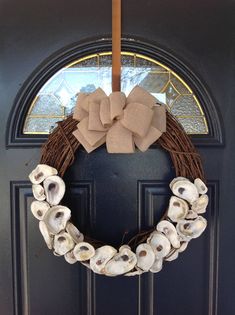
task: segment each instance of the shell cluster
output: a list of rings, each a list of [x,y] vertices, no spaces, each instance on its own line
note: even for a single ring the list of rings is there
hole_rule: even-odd
[[[32,214],[39,220],[39,229],[43,237],[48,248],[57,256],[63,256],[68,263],[73,264],[79,261],[94,272],[100,274],[108,276],[116,276],[121,275],[130,276],[139,275],[149,271],[155,273],[159,272],[162,268],[165,261],[170,261],[174,260],[187,248],[189,241],[200,236],[207,226],[207,221],[201,214],[205,213],[209,201],[207,193],[207,188],[201,179],[197,178],[193,183],[185,177],[176,177],[171,181],[170,186],[173,193],[169,201],[169,205],[165,216],[157,225],[155,231],[151,233],[146,242],[138,245],[134,253],[128,245],[121,246],[118,251],[114,247],[107,245],[95,249],[92,245],[84,240],[84,235],[70,222],[71,214],[71,210],[65,206],[59,204],[65,194],[65,184],[62,178],[59,177],[56,169],[50,166],[43,164],[39,164],[29,175],[35,200],[32,202],[31,207]]]

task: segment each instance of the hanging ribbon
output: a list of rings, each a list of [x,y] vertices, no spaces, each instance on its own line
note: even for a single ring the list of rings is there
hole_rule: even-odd
[[[106,142],[107,151],[110,153],[134,153],[135,149],[135,145],[143,152],[147,150],[166,130],[166,110],[164,105],[156,104],[157,99],[144,89],[136,85],[127,97],[123,92],[114,92],[107,96],[100,87],[91,94],[79,93],[73,116],[73,118],[79,121],[76,129],[73,134],[86,150],[88,154]]]

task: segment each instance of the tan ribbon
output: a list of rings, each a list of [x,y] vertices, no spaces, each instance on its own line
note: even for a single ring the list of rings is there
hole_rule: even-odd
[[[156,104],[157,100],[151,94],[141,87],[135,86],[127,98],[123,92],[114,92],[107,96],[100,87],[91,94],[79,93],[73,116],[73,118],[79,121],[77,129],[72,133],[84,147],[88,153],[94,150],[106,142],[107,151],[110,153],[134,153],[135,149],[135,145],[143,152],[147,150],[166,130],[166,111],[164,105]]]

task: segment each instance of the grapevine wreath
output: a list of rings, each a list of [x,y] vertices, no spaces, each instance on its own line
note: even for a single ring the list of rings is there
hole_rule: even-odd
[[[31,203],[31,210],[33,214],[39,221],[39,228],[48,247],[57,256],[63,256],[68,263],[72,264],[78,261],[96,273],[111,276],[123,275],[128,276],[139,275],[149,271],[155,273],[160,271],[164,263],[176,259],[180,253],[186,249],[191,240],[200,236],[206,228],[207,222],[202,215],[206,210],[208,199],[201,159],[190,139],[181,126],[166,109],[165,105],[159,104],[153,96],[141,87],[136,86],[127,97],[120,91],[112,92],[108,97],[101,88],[90,94],[79,93],[74,113],[65,120],[60,122],[48,138],[42,149],[40,164],[30,173],[29,177],[32,183],[32,189],[35,200]],[[82,146],[89,153],[105,143],[108,153],[134,153],[135,147],[144,152],[156,141],[161,148],[169,152],[177,175],[169,184],[172,192],[166,212],[156,226],[147,231],[141,231],[126,244],[117,249],[109,245],[101,245],[102,243],[92,239],[78,230],[71,221],[71,210],[61,202],[65,192],[65,184],[62,178],[69,166],[73,164],[75,157],[75,152]]]

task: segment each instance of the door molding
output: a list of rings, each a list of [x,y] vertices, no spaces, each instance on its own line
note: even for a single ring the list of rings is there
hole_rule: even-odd
[[[27,219],[28,215],[30,200],[33,198],[30,181],[10,181],[11,210],[12,251],[13,288],[14,300],[14,315],[26,315],[30,314],[30,293],[29,286],[30,280],[28,254],[29,249],[28,238],[29,224]],[[207,315],[217,315],[218,293],[218,263],[219,241],[218,225],[219,223],[219,182],[214,180],[209,180],[208,182],[210,205],[208,209],[207,218],[209,223],[208,230],[208,252],[204,255],[208,258],[207,263],[208,275],[205,300],[207,304]],[[142,180],[137,182],[138,206],[138,227],[154,224],[154,198],[159,196],[168,197],[169,193],[168,181],[159,180]],[[95,315],[97,294],[96,289],[96,282],[97,276],[89,270],[81,265],[74,271],[79,280],[77,284],[79,286],[78,290],[81,295],[78,300],[86,302],[77,304],[79,314]],[[153,315],[154,311],[154,296],[155,290],[153,274],[149,273],[137,279],[138,283],[138,315]],[[94,192],[93,183],[86,181],[81,181],[71,184],[71,194],[80,198],[84,202],[88,201],[87,208],[81,215],[80,220],[85,222],[84,216],[89,216],[94,225],[95,217],[95,208],[91,200]],[[46,261],[50,255],[46,255],[41,259]],[[41,239],[40,234],[38,229],[38,239]],[[36,256],[35,252],[30,255]],[[36,222],[32,215],[32,220]],[[160,281],[158,277],[157,285]],[[54,256],[50,259],[56,259]],[[162,290],[159,289],[159,295]],[[181,264],[184,263],[182,258]],[[194,268],[191,264],[190,268]],[[169,263],[174,264],[175,262]]]
[[[13,290],[13,303],[14,315],[28,315],[32,313],[30,296],[31,294],[30,289],[29,256],[29,233],[29,217],[31,214],[29,207],[30,201],[33,197],[32,190],[32,184],[28,181],[10,181],[11,213],[11,222],[12,266],[13,282],[12,286]],[[95,315],[95,300],[96,294],[95,287],[95,274],[87,268],[79,264],[74,273],[77,278],[77,286],[79,286],[79,296],[77,302],[78,313],[80,314]],[[83,205],[84,206],[87,201],[86,211],[82,211],[80,221],[85,222],[90,217],[90,222],[94,221],[95,213],[91,212],[95,209],[92,204],[91,197],[94,192],[93,183],[86,181],[79,181],[79,183],[72,183],[69,188],[74,196],[79,197]],[[39,260],[45,250],[47,253],[47,249],[45,246],[36,249],[31,253],[35,260]],[[38,237],[42,240],[38,228]],[[45,261],[48,259],[44,257]],[[34,219],[32,215],[32,220]]]
[[[58,51],[53,54],[37,67],[23,85],[16,96],[13,106],[8,119],[6,137],[6,147],[39,147],[47,140],[47,135],[29,135],[23,134],[23,126],[27,112],[33,100],[43,85],[59,70],[68,64],[78,59],[93,53],[100,53],[106,51],[110,51],[112,43],[110,38],[97,38],[92,40],[73,44]],[[191,135],[192,139],[195,145],[200,146],[220,146],[224,145],[224,141],[222,124],[222,120],[216,104],[202,79],[198,77],[194,71],[181,60],[165,49],[136,38],[132,39],[124,37],[122,40],[122,51],[127,51],[135,53],[139,53],[159,61],[167,66],[181,76],[194,92],[204,111],[207,121],[209,130],[209,134],[205,135]]]

